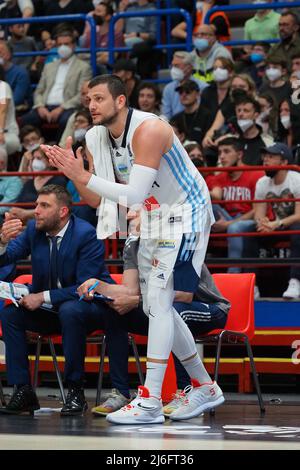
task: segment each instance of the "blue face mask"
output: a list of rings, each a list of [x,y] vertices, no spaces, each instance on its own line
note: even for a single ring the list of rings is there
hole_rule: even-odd
[[[263,54],[259,53],[251,53],[250,58],[251,62],[255,64],[263,61],[264,59],[264,58]]]
[[[206,50],[209,46],[208,40],[204,38],[195,38],[193,41],[194,46],[197,50],[201,52],[202,51]]]

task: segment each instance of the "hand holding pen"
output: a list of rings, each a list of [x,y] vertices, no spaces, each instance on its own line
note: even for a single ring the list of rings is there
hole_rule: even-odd
[[[98,286],[100,281],[96,280],[87,290],[86,292],[82,289],[84,289],[86,284],[89,281],[87,281],[80,286],[79,286],[78,290],[79,295],[83,290],[83,292],[80,296],[79,301],[83,300],[86,295],[92,297],[93,295],[92,291]]]

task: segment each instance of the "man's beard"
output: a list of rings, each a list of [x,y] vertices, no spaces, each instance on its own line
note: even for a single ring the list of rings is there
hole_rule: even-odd
[[[95,124],[97,125],[101,125],[105,127],[106,127],[110,126],[116,122],[118,116],[118,112],[114,109],[112,114],[109,116],[103,117],[100,121]]]
[[[44,232],[54,232],[60,229],[60,220],[59,216],[54,216],[50,219],[48,219],[41,222],[41,225],[37,225],[36,228],[38,230]],[[37,223],[39,223],[38,220]]]

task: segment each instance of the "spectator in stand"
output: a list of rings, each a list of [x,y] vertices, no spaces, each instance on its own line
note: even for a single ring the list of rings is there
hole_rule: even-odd
[[[277,140],[284,142],[291,148],[296,146],[300,144],[300,111],[298,102],[293,103],[292,100],[285,100],[280,103],[279,108],[279,114],[278,131]]]
[[[38,195],[38,191],[42,189],[45,186],[49,184],[65,186],[67,182],[65,177],[59,175],[55,176],[47,175],[37,175],[25,182],[16,202],[21,203],[35,202]],[[32,151],[32,160],[30,160],[28,167],[28,171],[38,172],[49,171],[55,171],[55,168],[50,166],[48,159],[39,146],[38,148]],[[11,218],[19,218],[25,226],[30,219],[34,218],[35,211],[34,209],[30,209],[18,207],[12,207],[9,213]]]
[[[60,16],[70,14],[82,14],[87,13],[93,9],[93,4],[91,0],[58,0],[54,1],[47,1],[44,5],[44,16],[52,16],[56,15]],[[77,38],[83,33],[84,25],[84,21],[78,21],[76,22],[69,23],[75,30],[75,34]],[[55,23],[46,23],[43,25],[45,31],[52,33],[55,27]]]
[[[211,127],[208,131],[203,141],[203,147],[214,147],[214,133],[219,130],[230,121],[235,117],[235,103],[239,98],[245,94],[248,96],[255,97],[256,95],[256,89],[255,84],[249,75],[243,74],[237,74],[232,77],[231,85],[229,92],[229,96],[230,100],[226,100],[222,105],[218,112],[217,111],[216,117]]]
[[[27,36],[25,24],[15,24],[11,26],[10,25],[9,30],[11,37],[8,41],[8,44],[11,48],[13,53],[26,52],[34,52],[38,49],[34,38]],[[12,62],[17,65],[22,66],[27,69],[30,74],[32,65],[36,62],[37,58],[32,56],[26,57],[13,57]]]
[[[9,158],[10,157],[14,154],[20,150],[19,129],[16,121],[14,101],[12,91],[9,85],[4,79],[4,71],[2,66],[0,64],[0,147],[4,149]],[[8,160],[8,166],[10,169],[9,159]]]
[[[225,41],[229,41],[231,39],[230,26],[229,20],[225,12],[217,11],[210,16],[210,23],[215,27],[217,40],[221,42]],[[193,16],[193,23],[196,29],[200,25],[204,24],[204,20],[208,10],[216,6],[221,6],[229,3],[225,0],[205,0],[201,2],[196,2],[196,9]],[[175,38],[181,42],[185,41],[187,36],[186,29],[186,22],[182,21],[173,28],[171,32],[171,37]]]
[[[287,67],[289,71],[291,68],[292,62],[292,58],[294,54],[298,52],[300,48],[299,27],[298,18],[294,13],[290,12],[286,12],[281,14],[279,21],[279,33],[281,41],[277,44],[273,45],[268,56],[273,57],[277,57],[287,62]]]
[[[300,198],[300,173],[289,170],[268,170],[268,166],[279,165],[286,165],[294,163],[291,150],[284,143],[276,142],[272,146],[266,147],[262,150],[262,157],[266,175],[257,182],[255,194],[255,199],[261,200],[264,199]],[[262,202],[254,204],[254,217],[256,224],[256,230],[261,233],[268,233],[283,230],[300,230],[300,202],[275,202],[270,203],[273,215],[269,217],[268,208],[268,203]],[[283,293],[283,297],[287,299],[298,299],[300,296],[300,270],[299,266],[293,265],[290,270],[290,278],[287,290]],[[244,257],[258,257],[259,246],[270,246],[271,241],[270,237],[247,237],[245,241]],[[275,243],[283,239],[290,239],[291,243],[291,257],[295,258],[299,258],[300,254],[300,238],[298,234],[281,237],[277,236],[272,239]],[[260,294],[256,287],[256,296]]]
[[[70,116],[68,120],[65,128],[60,140],[59,145],[60,146],[64,147],[66,142],[67,137],[74,134],[74,123],[77,112],[82,110],[84,109],[88,111],[89,102],[87,96],[88,90],[89,90],[88,86],[89,80],[87,80],[82,83],[80,93],[80,105],[78,109]]]
[[[179,140],[180,140],[181,144],[185,146],[191,142],[186,138],[186,129],[182,122],[182,120],[178,120],[173,117],[169,122]]]
[[[33,126],[28,125],[21,128],[20,133],[20,138],[22,146],[25,151],[22,156],[20,164],[18,171],[23,172],[31,171],[29,169],[29,165],[33,158],[32,152],[37,149],[38,149],[41,144],[44,143],[44,140],[39,129]],[[29,177],[22,176],[23,183],[32,177]]]
[[[23,18],[31,18],[34,14],[34,8],[33,4],[31,0],[3,0],[0,5],[0,19]],[[6,37],[8,30],[8,26],[4,27],[0,26],[1,30],[0,33],[0,37],[2,38]],[[26,23],[26,31],[29,25]]]
[[[57,33],[56,42],[60,59],[45,66],[43,70],[42,75],[34,94],[34,105],[32,111],[22,116],[19,122],[21,126],[28,124],[33,125],[38,127],[44,123],[54,123],[58,124],[57,141],[63,132],[69,117],[80,104],[80,90],[83,82],[90,79],[92,75],[91,67],[85,62],[77,58],[74,53],[76,45],[73,30],[61,30]]]
[[[266,60],[268,53],[270,49],[270,44],[262,42],[257,42],[253,47],[249,56],[251,63],[242,68],[243,72],[249,74],[255,83],[258,90],[262,86],[265,75],[266,65]]]
[[[212,228],[212,232],[226,232],[230,234],[252,231],[254,228],[254,223],[253,219],[254,213],[253,207],[249,200],[254,199],[256,181],[263,176],[265,172],[259,171],[243,171],[243,144],[239,138],[231,136],[225,136],[219,139],[218,148],[218,152],[219,162],[222,167],[237,167],[234,171],[222,172],[209,180],[209,187],[211,196],[213,200],[236,201],[220,205],[213,204],[213,209],[216,221]],[[228,237],[228,258],[242,258],[243,250],[243,237]],[[230,267],[227,272],[236,273],[241,272],[240,267]]]
[[[185,145],[184,147],[190,158],[196,167],[199,167],[206,166],[206,162],[204,157],[203,152],[201,145],[196,142],[192,142],[190,143]],[[203,177],[205,178],[206,177],[206,173],[204,173]]]
[[[22,181],[20,177],[14,176],[1,176],[1,173],[7,171],[7,155],[5,150],[0,147],[0,200],[1,204],[8,203],[12,203],[16,201],[20,192],[22,188]],[[0,206],[0,224],[2,225],[4,219],[4,215],[9,209],[10,207]]]
[[[293,74],[294,72],[299,80],[300,80],[300,49],[299,51],[295,53],[292,57],[292,66],[291,68]]]
[[[5,73],[5,79],[12,89],[13,95],[14,104],[18,109],[19,105],[23,109],[28,109],[32,103],[32,99],[30,79],[28,71],[23,67],[12,63],[12,50],[6,41],[0,39],[0,61],[3,65]]]
[[[196,82],[199,86],[200,92],[207,87],[207,84],[200,80],[199,80],[192,76],[193,68],[193,59],[191,54],[185,51],[176,51],[174,53],[171,65],[170,73],[172,81],[164,87],[162,99],[162,115],[169,119],[170,119],[176,114],[184,110],[182,103],[181,105],[179,94],[176,89],[186,81],[190,79]]]
[[[99,3],[95,2],[95,9],[88,14],[92,15],[96,23],[96,48],[108,48],[108,40],[109,24],[114,11],[111,5],[99,1]],[[120,20],[115,23],[114,47],[120,47],[124,46],[123,41],[123,20]],[[90,24],[86,21],[84,31],[80,39],[80,46],[84,48],[90,48],[91,42],[91,37]],[[97,52],[97,63],[101,66],[106,66],[108,63],[108,52],[102,52]],[[115,54],[115,58],[119,55]]]
[[[149,112],[158,115],[160,115],[161,98],[161,94],[160,90],[156,84],[148,82],[142,82],[139,87],[138,92],[138,109],[145,112]]]
[[[197,27],[193,33],[193,44],[195,49],[191,53],[193,61],[194,76],[199,79],[209,84],[213,79],[213,65],[216,59],[220,57],[231,59],[231,54],[228,49],[227,49],[217,41],[215,27],[211,25],[204,24]]]
[[[260,106],[258,102],[252,98],[246,96],[240,99],[236,106],[236,120],[243,148],[243,163],[249,165],[261,165],[262,163],[260,149],[273,143],[273,138],[269,135],[262,134],[262,129],[255,123],[260,113]]]
[[[133,61],[126,59],[120,59],[113,65],[113,74],[117,75],[125,84],[127,95],[128,100],[131,107],[138,108],[138,92],[140,84],[140,80],[136,74],[136,67]]]
[[[282,100],[290,98],[291,93],[291,87],[289,82],[285,78],[287,71],[287,65],[286,61],[280,59],[275,57],[269,57],[266,62],[267,66],[266,67],[265,74],[268,81],[267,83],[262,85],[260,91],[264,93],[271,93],[275,98],[278,105]]]
[[[180,94],[180,98],[181,103],[184,107],[183,111],[173,116],[173,120],[177,121],[181,121],[186,130],[185,134],[188,140],[195,141],[200,144],[202,141],[207,131],[210,127],[212,123],[213,117],[210,111],[204,107],[199,103],[200,99],[200,91],[197,83],[192,80],[187,80],[175,90]]]
[[[157,9],[151,0],[121,0],[119,4],[119,12],[141,12],[141,16],[135,17],[129,17],[124,19],[124,32],[123,39],[126,46],[132,48],[131,53],[131,57],[137,59],[136,65],[138,74],[141,78],[146,80],[152,77],[157,68],[158,56],[157,52],[152,48],[156,41],[157,19],[155,16],[144,16],[143,11],[148,10]]]
[[[279,24],[280,14],[275,11],[271,9],[259,9],[254,16],[245,22],[244,33],[244,40],[254,40],[261,41],[266,40],[275,39],[279,38]],[[252,3],[272,3],[274,0],[256,0]]]
[[[232,61],[224,57],[219,57],[221,58],[216,59],[213,65],[213,82],[206,88],[205,88],[201,94],[201,104],[205,107],[210,110],[211,114],[212,114],[214,118],[217,113],[226,103],[228,104],[230,100],[229,91],[234,71],[234,65]]]
[[[257,100],[260,106],[261,112],[256,120],[256,124],[260,126],[263,134],[268,134],[274,137],[277,133],[278,107],[277,102],[271,93],[258,93]]]

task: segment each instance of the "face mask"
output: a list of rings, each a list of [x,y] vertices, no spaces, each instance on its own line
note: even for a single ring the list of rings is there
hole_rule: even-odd
[[[32,152],[38,148],[39,148],[40,144],[38,143],[34,144],[33,144],[25,146],[24,147],[27,151]]]
[[[279,70],[274,68],[270,68],[265,70],[267,71],[265,72],[267,77],[271,82],[277,80],[282,77],[282,72]]]
[[[102,1],[103,0],[101,0],[93,0],[93,2],[92,2],[95,9]]]
[[[300,79],[300,70],[293,72],[293,75],[295,75],[299,81]]]
[[[266,177],[267,176],[271,178],[275,177],[275,176],[278,172],[280,170],[265,170]]]
[[[247,96],[247,92],[241,88],[235,88],[237,89],[232,89],[230,94],[234,102],[241,98]]]
[[[1,56],[0,59],[0,65],[2,65],[3,66],[5,62],[3,58]]]
[[[220,67],[217,67],[213,72],[213,76],[215,81],[218,82],[222,82],[228,80],[229,76],[229,74],[228,70]]]
[[[87,131],[87,129],[81,128],[77,129],[75,129],[74,132],[74,137],[75,141],[82,141],[84,138]]]
[[[280,119],[281,123],[285,129],[289,129],[291,126],[291,122],[290,115],[283,115],[285,116],[281,116]]]
[[[247,131],[254,123],[252,119],[241,119],[237,121],[238,125],[242,131],[243,132]]]
[[[195,38],[193,41],[194,46],[197,50],[201,52],[201,51],[205,51],[209,46],[208,40],[204,38]]]
[[[136,44],[143,42],[143,39],[139,37],[127,37],[129,38],[125,38],[124,40],[126,47],[132,47]]]
[[[196,4],[196,10],[200,12],[203,10],[203,3],[205,2],[201,1],[197,1]]]
[[[60,58],[63,59],[68,59],[72,56],[73,52],[73,50],[70,46],[64,45],[62,45],[57,48],[57,52]]]
[[[264,55],[260,53],[252,53],[251,52],[250,57],[251,62],[255,64],[263,61],[264,59]]]
[[[184,78],[184,73],[180,68],[173,66],[170,71],[170,73],[172,80],[182,81]]]
[[[95,14],[94,13],[93,17],[97,26],[98,24],[99,26],[103,25],[104,21],[103,17]]]
[[[47,167],[46,163],[42,160],[35,158],[34,158],[32,162],[32,170],[35,171],[44,171]]]

